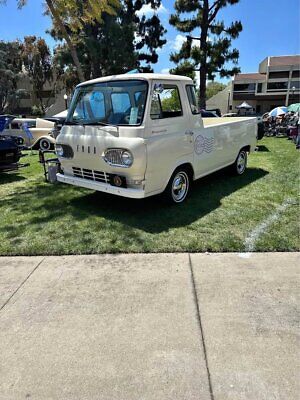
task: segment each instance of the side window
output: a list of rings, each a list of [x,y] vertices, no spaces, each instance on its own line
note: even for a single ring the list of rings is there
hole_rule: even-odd
[[[176,117],[183,115],[182,109],[178,87],[173,85],[164,85],[162,91],[159,93],[154,93],[152,98],[150,115],[152,119],[160,119]]]
[[[123,93],[119,92],[121,93],[112,93],[111,96],[112,105],[113,111],[115,114],[118,113],[124,113],[129,110],[131,106],[129,94],[127,93]]]
[[[188,99],[189,101],[192,114],[199,114],[200,112],[200,108],[198,107],[196,95],[196,91],[194,86],[192,85],[187,85],[186,88]]]
[[[12,123],[11,124],[11,129],[18,130],[20,129],[19,123],[15,122],[14,122]]]

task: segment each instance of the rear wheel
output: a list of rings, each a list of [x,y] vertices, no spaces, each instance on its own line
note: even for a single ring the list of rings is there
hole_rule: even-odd
[[[189,192],[190,188],[190,183],[191,181],[189,172],[184,167],[177,169],[173,174],[163,194],[165,200],[169,203],[174,203],[178,204],[183,202],[186,198]]]
[[[51,148],[51,144],[50,140],[49,140],[46,138],[42,138],[39,143],[39,146],[40,150],[50,150]]]
[[[242,149],[239,153],[234,164],[232,166],[232,172],[236,175],[241,175],[245,172],[247,165],[247,154],[246,150]]]

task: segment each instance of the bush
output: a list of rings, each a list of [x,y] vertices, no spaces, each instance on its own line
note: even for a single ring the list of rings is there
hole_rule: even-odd
[[[38,106],[34,105],[31,109],[31,112],[32,116],[41,117],[44,115],[44,112],[40,106]]]

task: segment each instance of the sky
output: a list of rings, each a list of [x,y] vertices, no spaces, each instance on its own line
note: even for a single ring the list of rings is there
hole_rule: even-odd
[[[219,15],[219,19],[223,19],[228,24],[235,20],[241,20],[244,28],[238,39],[233,41],[232,45],[240,50],[239,66],[242,72],[257,72],[259,62],[268,56],[300,54],[300,4],[299,0],[241,0],[237,5],[225,7]],[[0,6],[0,40],[7,40],[22,39],[27,35],[37,35],[45,38],[50,47],[56,46],[54,40],[45,32],[51,25],[50,18],[43,15],[43,2],[39,0],[28,0],[28,5],[21,10],[16,9],[16,0],[7,0],[7,6]],[[163,25],[168,31],[166,35],[167,43],[159,52],[159,62],[153,66],[156,72],[166,72],[174,66],[169,60],[170,53],[179,49],[185,37],[168,23],[170,14],[174,12],[174,0],[162,0],[162,5],[158,11]],[[143,11],[147,16],[153,11],[147,6]]]

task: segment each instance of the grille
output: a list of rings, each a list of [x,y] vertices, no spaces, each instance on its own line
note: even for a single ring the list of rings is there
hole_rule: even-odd
[[[76,177],[95,181],[107,183],[110,183],[110,178],[109,174],[106,173],[101,171],[87,169],[75,167],[72,168],[73,172],[73,175]]]
[[[114,149],[110,149],[105,152],[105,159],[110,163],[116,165],[124,165],[123,161],[122,160],[121,155],[122,151]]]

